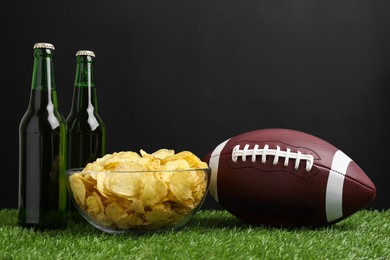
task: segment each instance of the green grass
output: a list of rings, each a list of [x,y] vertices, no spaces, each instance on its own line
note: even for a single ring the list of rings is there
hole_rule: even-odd
[[[59,231],[36,232],[18,227],[16,219],[17,215],[16,210],[5,210],[0,210],[0,259],[129,259],[390,259],[390,210],[382,211],[360,211],[348,218],[332,226],[315,230],[305,229],[296,229],[290,230],[249,226],[224,211],[200,211],[188,225],[179,230],[170,232],[141,235],[111,235],[103,233],[84,223],[76,223],[70,222],[67,229]]]

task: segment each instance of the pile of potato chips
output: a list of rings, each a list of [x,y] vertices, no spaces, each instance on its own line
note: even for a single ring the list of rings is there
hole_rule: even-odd
[[[89,218],[101,225],[108,228],[124,230],[152,230],[176,225],[182,222],[201,203],[207,190],[208,178],[206,169],[208,165],[188,150],[175,154],[174,150],[161,149],[151,154],[141,150],[139,154],[131,151],[108,154],[87,165],[82,171],[72,174],[68,179],[75,203],[88,214]]]

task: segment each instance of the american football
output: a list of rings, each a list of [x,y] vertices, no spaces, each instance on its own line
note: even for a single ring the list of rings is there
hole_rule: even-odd
[[[211,167],[210,195],[224,208],[229,212],[247,223],[258,225],[285,227],[319,227],[333,224],[351,215],[364,207],[369,202],[375,198],[376,192],[375,186],[362,169],[350,158],[340,150],[331,144],[315,136],[299,131],[287,129],[262,129],[240,134],[221,143],[203,159]]]

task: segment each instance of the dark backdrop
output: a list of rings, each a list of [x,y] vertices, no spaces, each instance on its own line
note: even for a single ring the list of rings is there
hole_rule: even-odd
[[[389,135],[385,125],[389,117],[389,97],[384,92],[389,85],[390,55],[390,1],[342,0],[311,1],[297,0],[228,1],[224,0],[181,1],[132,1],[126,0],[104,1],[26,1],[14,0],[1,4],[1,58],[2,62],[1,77],[2,86],[1,103],[2,135],[0,208],[17,208],[18,170],[18,125],[27,107],[30,90],[33,57],[32,48],[35,42],[49,42],[55,44],[55,70],[60,110],[66,116],[70,109],[75,67],[75,52],[80,49],[90,49],[96,52],[96,81],[100,114],[107,125],[107,152],[143,149],[150,152],[160,148],[172,148],[177,151],[189,150],[202,157],[222,141],[240,133],[261,128],[280,127],[301,130],[325,139],[343,151],[359,164],[377,186],[377,199],[366,207],[378,209],[389,208],[390,189],[389,156]],[[208,197],[205,207],[218,208],[214,201]]]

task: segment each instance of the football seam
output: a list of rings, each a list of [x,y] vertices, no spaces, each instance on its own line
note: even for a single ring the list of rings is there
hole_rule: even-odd
[[[312,149],[307,147],[292,145],[288,143],[281,141],[275,140],[269,139],[271,140],[254,140],[256,141],[250,140],[243,140],[237,141],[233,143],[232,141],[231,145],[229,142],[229,148],[228,146],[229,151],[230,151],[234,150],[231,148],[243,142],[254,143],[259,142],[266,143],[270,142],[271,143],[279,143],[287,146],[288,147],[292,147],[297,149],[303,149],[311,151],[316,157],[315,156],[314,160],[320,160],[321,158],[318,153],[317,153]],[[232,153],[231,152],[229,153],[223,153],[228,155]],[[222,156],[222,153],[221,154]]]
[[[348,178],[348,179],[353,181],[368,189],[372,191],[375,191],[375,189],[374,189],[369,186],[368,186],[362,182],[357,179],[354,178],[346,174],[345,175],[342,173],[336,170],[330,168],[323,165],[314,164],[318,167],[322,167],[321,168],[329,170],[331,172],[335,173],[339,175],[344,176],[344,178]]]
[[[252,168],[256,169],[260,171],[272,173],[277,172],[284,172],[295,176],[301,178],[310,178],[318,174],[320,172],[317,170],[315,171],[311,170],[312,173],[302,174],[298,174],[291,171],[282,169],[270,170],[265,170],[259,169],[255,167],[247,166],[242,166],[240,167],[236,167],[236,169],[239,169]],[[229,160],[228,158],[227,160]]]

